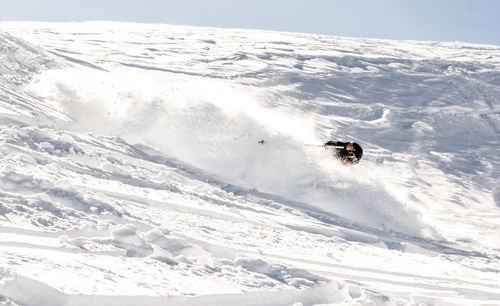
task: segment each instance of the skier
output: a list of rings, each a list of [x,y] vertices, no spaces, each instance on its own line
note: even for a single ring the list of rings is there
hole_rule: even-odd
[[[358,164],[361,159],[363,155],[363,151],[360,145],[354,142],[347,142],[329,141],[323,145],[326,148],[333,148],[335,156],[341,160],[345,164]]]

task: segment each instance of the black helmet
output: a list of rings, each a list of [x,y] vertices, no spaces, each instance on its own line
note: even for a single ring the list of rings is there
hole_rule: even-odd
[[[363,155],[363,151],[360,145],[354,142],[353,145],[354,149],[354,153],[358,161],[359,163],[359,161],[362,157]]]

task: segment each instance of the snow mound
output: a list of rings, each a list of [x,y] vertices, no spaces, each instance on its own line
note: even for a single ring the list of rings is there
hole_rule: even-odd
[[[61,66],[61,63],[48,53],[41,48],[33,46],[25,41],[4,32],[0,32],[0,56],[2,60],[0,64],[1,80],[1,85],[9,84],[10,86],[15,85],[23,85],[35,74],[47,69],[53,69]]]

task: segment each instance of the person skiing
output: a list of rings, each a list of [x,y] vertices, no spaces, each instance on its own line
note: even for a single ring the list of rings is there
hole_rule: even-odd
[[[358,164],[361,159],[363,155],[363,151],[360,145],[354,142],[345,142],[333,141],[329,141],[324,144],[324,148],[333,148],[335,156],[341,160],[345,164]]]

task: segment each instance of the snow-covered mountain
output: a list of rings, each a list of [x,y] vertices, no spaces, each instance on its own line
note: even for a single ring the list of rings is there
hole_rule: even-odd
[[[500,46],[412,41],[391,41],[263,31],[102,22],[70,23],[10,23],[0,24],[0,305],[496,305],[500,304],[500,55]],[[364,157],[357,166],[345,167],[320,145],[329,140],[357,141],[364,148]]]

